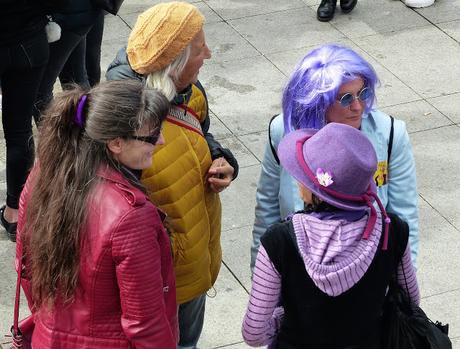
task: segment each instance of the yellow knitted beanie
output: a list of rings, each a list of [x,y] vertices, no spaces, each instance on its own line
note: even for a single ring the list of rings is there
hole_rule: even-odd
[[[191,4],[183,2],[171,2],[167,3],[161,3],[152,7],[141,14],[139,16],[128,40],[127,51],[128,60],[133,70],[140,74],[145,75],[162,69],[172,62],[182,51],[202,28],[204,23],[204,17],[198,9]]]

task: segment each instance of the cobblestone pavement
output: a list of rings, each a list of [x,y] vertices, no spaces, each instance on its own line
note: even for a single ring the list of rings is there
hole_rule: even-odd
[[[211,130],[222,143],[231,148],[239,160],[241,168],[239,178],[222,194],[223,208],[223,265],[215,288],[209,292],[204,330],[200,343],[200,348],[248,348],[242,342],[240,328],[250,289],[249,252],[256,187],[269,118],[280,111],[280,94],[288,75],[298,60],[312,47],[327,42],[338,42],[356,49],[374,65],[382,81],[378,94],[378,105],[382,110],[406,121],[416,157],[421,221],[421,240],[418,275],[422,294],[422,306],[431,317],[449,323],[455,349],[460,347],[460,242],[460,154],[460,0],[437,0],[434,6],[414,11],[396,0],[360,0],[353,13],[345,15],[339,11],[330,23],[321,23],[316,20],[316,10],[319,0],[204,0],[194,2],[207,18],[205,32],[214,57],[201,69],[200,79],[207,90],[211,112]],[[145,0],[126,0],[118,16],[107,16],[102,53],[102,69],[106,68],[118,49],[124,45],[138,14],[159,1]],[[0,334],[7,333],[11,322],[15,275],[13,268],[14,245],[0,233]],[[5,148],[3,137],[0,141],[0,196],[5,199]]]

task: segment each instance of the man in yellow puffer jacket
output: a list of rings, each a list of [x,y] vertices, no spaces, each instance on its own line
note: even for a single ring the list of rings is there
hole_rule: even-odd
[[[221,226],[221,206],[218,193],[227,188],[238,173],[238,164],[231,152],[220,145],[208,131],[209,127],[208,105],[205,92],[197,78],[204,60],[212,56],[206,44],[203,28],[204,17],[194,5],[181,2],[160,3],[140,15],[130,35],[127,48],[121,49],[107,71],[107,79],[143,78],[149,86],[161,90],[171,102],[170,113],[163,127],[164,145],[157,146],[153,155],[153,166],[142,173],[142,179],[152,201],[168,215],[165,224],[171,238],[176,277],[176,289],[179,314],[180,339],[178,348],[196,348],[203,326],[206,291],[211,288],[217,277],[221,262],[220,232]]]

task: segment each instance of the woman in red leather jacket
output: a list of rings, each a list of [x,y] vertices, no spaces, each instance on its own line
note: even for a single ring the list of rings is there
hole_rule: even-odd
[[[22,286],[25,292],[35,324],[32,340],[33,348],[153,348],[170,349],[177,347],[177,315],[174,277],[168,236],[162,224],[162,215],[150,201],[138,179],[139,170],[150,167],[154,146],[162,143],[161,125],[168,112],[169,104],[165,97],[155,90],[144,89],[141,83],[130,81],[115,81],[102,84],[86,92],[78,88],[58,95],[43,116],[38,147],[38,160],[28,179],[20,200],[18,231],[18,242],[24,249]],[[21,259],[17,256],[17,268]]]

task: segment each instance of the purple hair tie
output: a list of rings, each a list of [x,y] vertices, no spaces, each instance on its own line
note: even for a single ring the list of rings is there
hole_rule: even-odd
[[[83,114],[83,110],[85,103],[87,99],[87,95],[82,95],[79,100],[76,113],[74,120],[77,125],[81,128],[83,128],[84,122]]]

